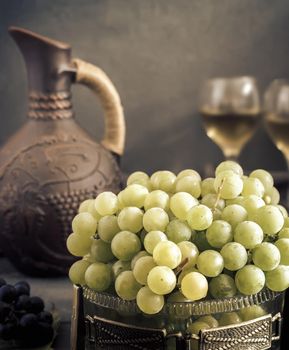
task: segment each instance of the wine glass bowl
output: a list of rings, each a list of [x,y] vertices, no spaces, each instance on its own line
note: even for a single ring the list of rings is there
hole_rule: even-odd
[[[206,80],[201,88],[199,109],[203,119],[203,123],[208,137],[212,139],[221,149],[226,159],[232,159],[236,160],[244,146],[253,135],[257,127],[261,114],[261,110],[259,94],[257,84],[255,78],[247,76],[223,78],[215,78]]]

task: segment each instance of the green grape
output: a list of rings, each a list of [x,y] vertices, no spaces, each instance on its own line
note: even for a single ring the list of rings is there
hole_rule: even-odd
[[[192,195],[193,197],[198,198],[201,194],[201,181],[197,179],[193,176],[185,176],[178,179],[177,180],[175,186],[175,191],[178,192],[186,192]]]
[[[111,267],[107,264],[105,264],[100,262],[96,262],[92,264],[86,269],[85,276],[85,282],[88,287],[98,292],[106,291],[112,282],[112,278]]]
[[[277,268],[271,271],[266,272],[265,277],[266,275],[266,286],[270,289],[277,292],[281,292],[285,290],[289,287],[289,267],[284,265],[279,265]]]
[[[74,218],[72,222],[72,228],[73,232],[82,236],[86,236],[90,237],[96,233],[97,226],[97,222],[96,220],[90,213],[86,212],[82,212],[82,213],[77,214]]]
[[[212,209],[213,217],[213,221],[218,220],[220,220],[222,216],[222,211],[220,209],[216,208],[214,209]]]
[[[231,225],[233,230],[234,230],[237,225],[238,224],[246,220],[247,218],[247,211],[241,205],[235,204],[231,204],[233,205],[229,205],[223,209],[222,216],[221,215],[222,220],[226,221]]]
[[[214,250],[207,250],[200,253],[197,259],[197,267],[200,272],[204,275],[208,277],[215,277],[219,275],[222,271],[224,267],[224,261],[222,255],[218,252]]]
[[[69,270],[69,277],[72,283],[78,285],[85,285],[85,277],[84,279],[86,269],[90,266],[90,262],[87,261],[82,259],[83,260],[79,260],[72,264]]]
[[[176,302],[186,302],[191,301],[185,297],[181,292],[181,291],[177,290],[179,291],[173,292],[168,295],[167,302],[175,303]]]
[[[214,184],[214,185],[216,192],[220,193],[221,198],[226,199],[232,199],[238,197],[241,193],[243,189],[243,182],[239,175],[235,174],[230,170],[229,170],[218,173],[215,179]]]
[[[215,187],[214,189],[214,184],[215,178],[213,178],[209,177],[201,181],[201,196],[203,197],[208,194],[212,193],[215,194],[216,192]]]
[[[263,199],[255,195],[248,195],[250,196],[243,197],[243,200],[241,204],[246,210],[248,214],[248,218],[253,220],[256,214],[257,209],[265,205],[265,203]]]
[[[225,245],[222,248],[220,252],[224,260],[224,266],[227,270],[232,271],[236,271],[242,268],[242,267],[246,265],[248,258],[247,252],[244,246],[239,243],[235,242],[230,242]]]
[[[95,199],[91,199],[89,203],[87,205],[87,212],[91,214],[97,221],[98,222],[101,218],[102,217],[97,211],[95,207]]]
[[[81,257],[89,253],[92,242],[91,238],[86,236],[82,236],[78,234],[74,233],[73,233],[68,236],[66,243],[67,248],[70,253],[75,256],[80,257]]]
[[[220,274],[219,276],[212,278],[212,279],[209,283],[209,291],[212,296],[217,299],[220,298],[232,297],[237,293],[237,289],[233,278],[228,275],[224,274]]]
[[[265,192],[264,197],[263,197],[266,204],[277,205],[279,203],[280,199],[280,194],[278,190],[273,186],[271,189]]]
[[[99,220],[98,227],[98,236],[103,240],[107,242],[111,242],[113,238],[117,233],[121,231],[120,226],[119,228],[117,217],[113,215],[108,215],[103,217]]]
[[[78,213],[87,212],[88,212],[88,210],[92,202],[94,205],[94,199],[88,199],[86,200],[85,200],[80,204],[78,209]]]
[[[177,244],[181,252],[182,257],[181,260],[181,261],[185,261],[183,260],[188,259],[188,263],[187,261],[186,266],[193,266],[196,264],[197,258],[199,254],[199,251],[196,245],[193,243],[189,241],[182,241]]]
[[[280,253],[278,249],[274,244],[266,242],[263,242],[255,247],[252,254],[252,259],[255,265],[260,268],[264,271],[269,271],[274,269],[279,265],[280,261]]]
[[[176,175],[170,171],[165,170],[163,171],[158,171],[152,174],[152,175],[150,179],[152,186],[153,189],[158,190],[162,190],[166,192],[170,192],[170,193],[174,192],[175,187]]]
[[[283,228],[289,228],[289,217],[285,217],[287,218],[284,218],[284,221]]]
[[[187,216],[188,213],[190,209],[198,204],[198,200],[196,199],[188,193],[184,192],[179,192],[175,194],[170,198],[170,208],[173,213],[177,218],[182,220],[186,220]]]
[[[261,198],[264,195],[265,191],[264,187],[261,181],[257,178],[253,177],[249,177],[243,181],[243,186],[242,195],[245,197],[251,195],[255,195]]]
[[[167,236],[167,238],[175,243],[178,243],[183,241],[187,241],[191,239],[191,230],[187,223],[184,221],[177,219],[173,219],[175,220],[170,221],[166,228],[165,232]]]
[[[118,209],[118,197],[113,193],[108,191],[100,193],[96,198],[95,201],[95,208],[98,213],[103,216],[108,215],[112,215],[116,213]]]
[[[164,232],[169,222],[169,218],[167,213],[161,208],[150,208],[144,213],[143,218],[143,225],[145,229],[147,232],[151,231],[155,231],[155,230]]]
[[[156,294],[152,292],[149,288],[149,287],[145,286],[140,289],[137,294],[136,301],[137,301],[137,305],[141,311],[147,314],[155,314],[159,312],[163,308],[164,304],[164,297],[161,295]]]
[[[242,322],[242,321],[239,315],[235,312],[229,312],[227,313],[222,313],[220,318],[219,321],[219,326],[225,326],[237,324]]]
[[[188,213],[187,218],[188,223],[191,228],[191,229],[201,231],[207,229],[212,223],[213,219],[213,215],[211,209],[206,206],[201,204],[202,205],[197,205],[191,208]]]
[[[131,263],[132,262],[128,261],[117,260],[112,266],[112,273],[114,280],[116,279],[118,275],[122,272],[131,270]]]
[[[207,229],[206,233],[206,237],[208,242],[211,246],[215,248],[219,248],[223,247],[226,243],[231,242],[233,239],[233,234],[231,225],[227,222],[223,220],[217,220],[212,222],[211,226]]]
[[[135,234],[129,231],[122,231],[118,233],[117,233],[112,240],[111,245],[111,249],[115,257],[116,257],[120,260],[128,261],[132,259],[135,254],[138,253],[141,249],[141,243],[139,237]]]
[[[149,288],[155,293],[161,295],[170,294],[168,293],[172,292],[176,285],[176,276],[173,271],[169,267],[165,266],[154,266],[150,271],[147,277],[147,283]]]
[[[262,183],[264,187],[265,191],[266,191],[270,190],[273,186],[274,182],[272,175],[268,172],[262,169],[257,169],[250,173],[249,177],[251,177],[258,178]]]
[[[225,202],[226,205],[225,206],[231,205],[234,204],[242,205],[243,206],[244,197],[242,196],[238,196],[238,197],[231,199],[227,199]]]
[[[132,184],[128,186],[124,189],[124,190],[120,192],[118,198],[120,202],[122,207],[136,207],[140,208],[144,206],[144,202],[146,197],[149,192],[147,188],[141,185],[137,184]]]
[[[284,227],[279,231],[278,236],[279,239],[284,238],[289,238],[289,227]]]
[[[280,238],[282,239],[278,239],[275,243],[275,245],[278,249],[280,253],[280,264],[283,265],[289,265],[289,238]]]
[[[212,208],[216,208],[222,210],[224,209],[225,205],[225,200],[221,198],[218,198],[217,194],[213,193],[209,193],[202,198],[200,203],[212,209]]]
[[[122,271],[117,277],[115,281],[115,290],[118,296],[124,300],[132,300],[136,299],[137,294],[140,289],[142,286],[136,280],[134,276],[132,271]]]
[[[135,233],[139,232],[143,227],[143,211],[137,207],[124,207],[119,213],[117,220],[118,225],[122,231],[126,230]]]
[[[178,286],[181,286],[182,279],[189,273],[194,272],[200,272],[192,265],[188,265],[186,264],[184,268],[182,268],[181,272],[178,274],[177,283]]]
[[[91,246],[90,253],[91,259],[95,262],[101,262],[106,263],[114,259],[114,256],[111,249],[110,243],[108,243],[100,239],[94,239]]]
[[[127,186],[131,185],[132,184],[137,184],[141,185],[145,187],[149,190],[151,189],[150,179],[148,175],[144,172],[140,171],[137,171],[130,174],[127,180]]]
[[[193,242],[197,247],[199,251],[203,251],[214,248],[208,243],[206,236],[206,231],[200,231],[198,232],[197,232],[194,238],[195,239],[192,239]]]
[[[242,168],[237,162],[228,160],[220,163],[217,167],[215,171],[215,175],[217,176],[220,173],[224,171],[229,170],[240,176],[244,175],[243,174],[243,170]]]
[[[245,221],[238,224],[235,229],[234,237],[234,241],[239,243],[243,245],[246,249],[251,249],[255,248],[258,244],[262,243],[264,235],[263,234],[262,228],[256,223],[252,221]]]
[[[265,205],[257,210],[255,220],[261,227],[262,228],[264,233],[268,235],[274,235],[279,232],[282,228],[284,223],[284,219],[282,214],[278,208],[273,205]]]
[[[170,210],[169,209],[169,199],[170,201],[169,195],[165,192],[161,190],[155,190],[151,192],[147,194],[147,195],[144,202],[144,207],[146,211],[151,208],[158,207],[163,209],[166,211]]]
[[[163,241],[167,241],[168,239],[165,233],[164,232],[155,230],[156,231],[151,231],[147,233],[144,239],[144,246],[146,250],[149,254],[153,254],[153,251],[155,247],[159,242]]]
[[[275,206],[280,210],[280,212],[282,213],[284,220],[287,216],[288,218],[288,213],[286,208],[283,206],[279,204]]]
[[[182,280],[181,283],[181,291],[184,296],[188,299],[194,301],[194,300],[198,300],[203,298],[206,297],[208,290],[208,283],[206,277],[201,274],[202,273],[196,272],[191,272],[187,274],[186,274]]]
[[[261,317],[266,315],[268,313],[259,305],[255,305],[247,307],[240,309],[239,314],[242,320],[243,321],[247,321]]]
[[[235,276],[235,281],[237,288],[241,293],[246,295],[255,294],[259,292],[264,287],[265,283],[265,277],[264,273],[261,269],[254,265],[245,265],[244,267],[237,271],[236,275]]]
[[[146,250],[142,250],[138,252],[132,259],[130,264],[131,268],[131,270],[133,270],[136,263],[138,259],[145,256],[149,256],[149,254]]]
[[[204,322],[211,328],[215,328],[219,326],[219,323],[217,319],[210,315],[205,315],[200,317],[196,320],[199,322]]]
[[[166,266],[172,269],[176,268],[180,263],[181,261],[181,251],[179,247],[174,243],[170,241],[160,241],[155,247],[153,251],[153,258],[157,265],[164,266]]]
[[[133,274],[138,283],[142,285],[146,285],[149,272],[155,267],[157,266],[152,256],[143,256],[138,259],[135,264],[133,270]],[[152,287],[151,290],[153,290]]]
[[[142,229],[140,233],[138,233],[139,236],[142,244],[144,244],[144,239],[147,233],[148,232],[144,229]]]
[[[205,329],[209,329],[210,327],[206,322],[197,320],[198,321],[193,322],[188,324],[187,331],[188,332],[191,334],[198,335],[200,332],[201,331]]]
[[[185,169],[178,173],[177,178],[178,179],[182,178],[183,177],[190,176],[195,178],[196,180],[201,181],[201,177],[198,172],[192,169]]]

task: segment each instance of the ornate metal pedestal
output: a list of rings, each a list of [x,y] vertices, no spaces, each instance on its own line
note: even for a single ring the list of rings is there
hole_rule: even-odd
[[[159,350],[163,349],[206,350],[262,350],[269,349],[276,350],[280,349],[280,339],[284,293],[276,293],[266,289],[255,295],[249,296],[239,296],[218,300],[207,300],[195,302],[168,302],[162,312],[153,316],[144,315],[138,309],[135,302],[122,300],[117,297],[103,293],[97,293],[86,287],[74,286],[74,297],[71,336],[71,350],[97,349],[116,350],[146,350],[150,349]],[[244,308],[256,307],[257,317],[241,323],[202,330],[198,335],[189,333],[186,330],[188,322],[195,320],[204,315],[211,315],[218,318],[225,313],[232,312],[241,313]]]

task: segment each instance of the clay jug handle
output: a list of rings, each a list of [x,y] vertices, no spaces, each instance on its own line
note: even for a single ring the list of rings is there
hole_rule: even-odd
[[[76,82],[86,86],[96,93],[99,98],[105,113],[105,130],[104,137],[101,143],[108,150],[120,156],[123,155],[125,139],[125,124],[123,110],[119,95],[115,87],[105,72],[98,67],[79,59],[74,59],[73,62],[76,67]]]

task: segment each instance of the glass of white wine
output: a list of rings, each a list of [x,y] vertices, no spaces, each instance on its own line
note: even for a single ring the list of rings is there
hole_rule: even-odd
[[[226,159],[236,160],[244,146],[254,133],[260,120],[261,112],[261,107],[259,94],[256,79],[248,76],[240,76],[242,77],[220,78],[207,79],[203,84],[201,89],[199,105],[199,111],[202,116],[205,129],[208,137],[212,139],[221,149]]]

